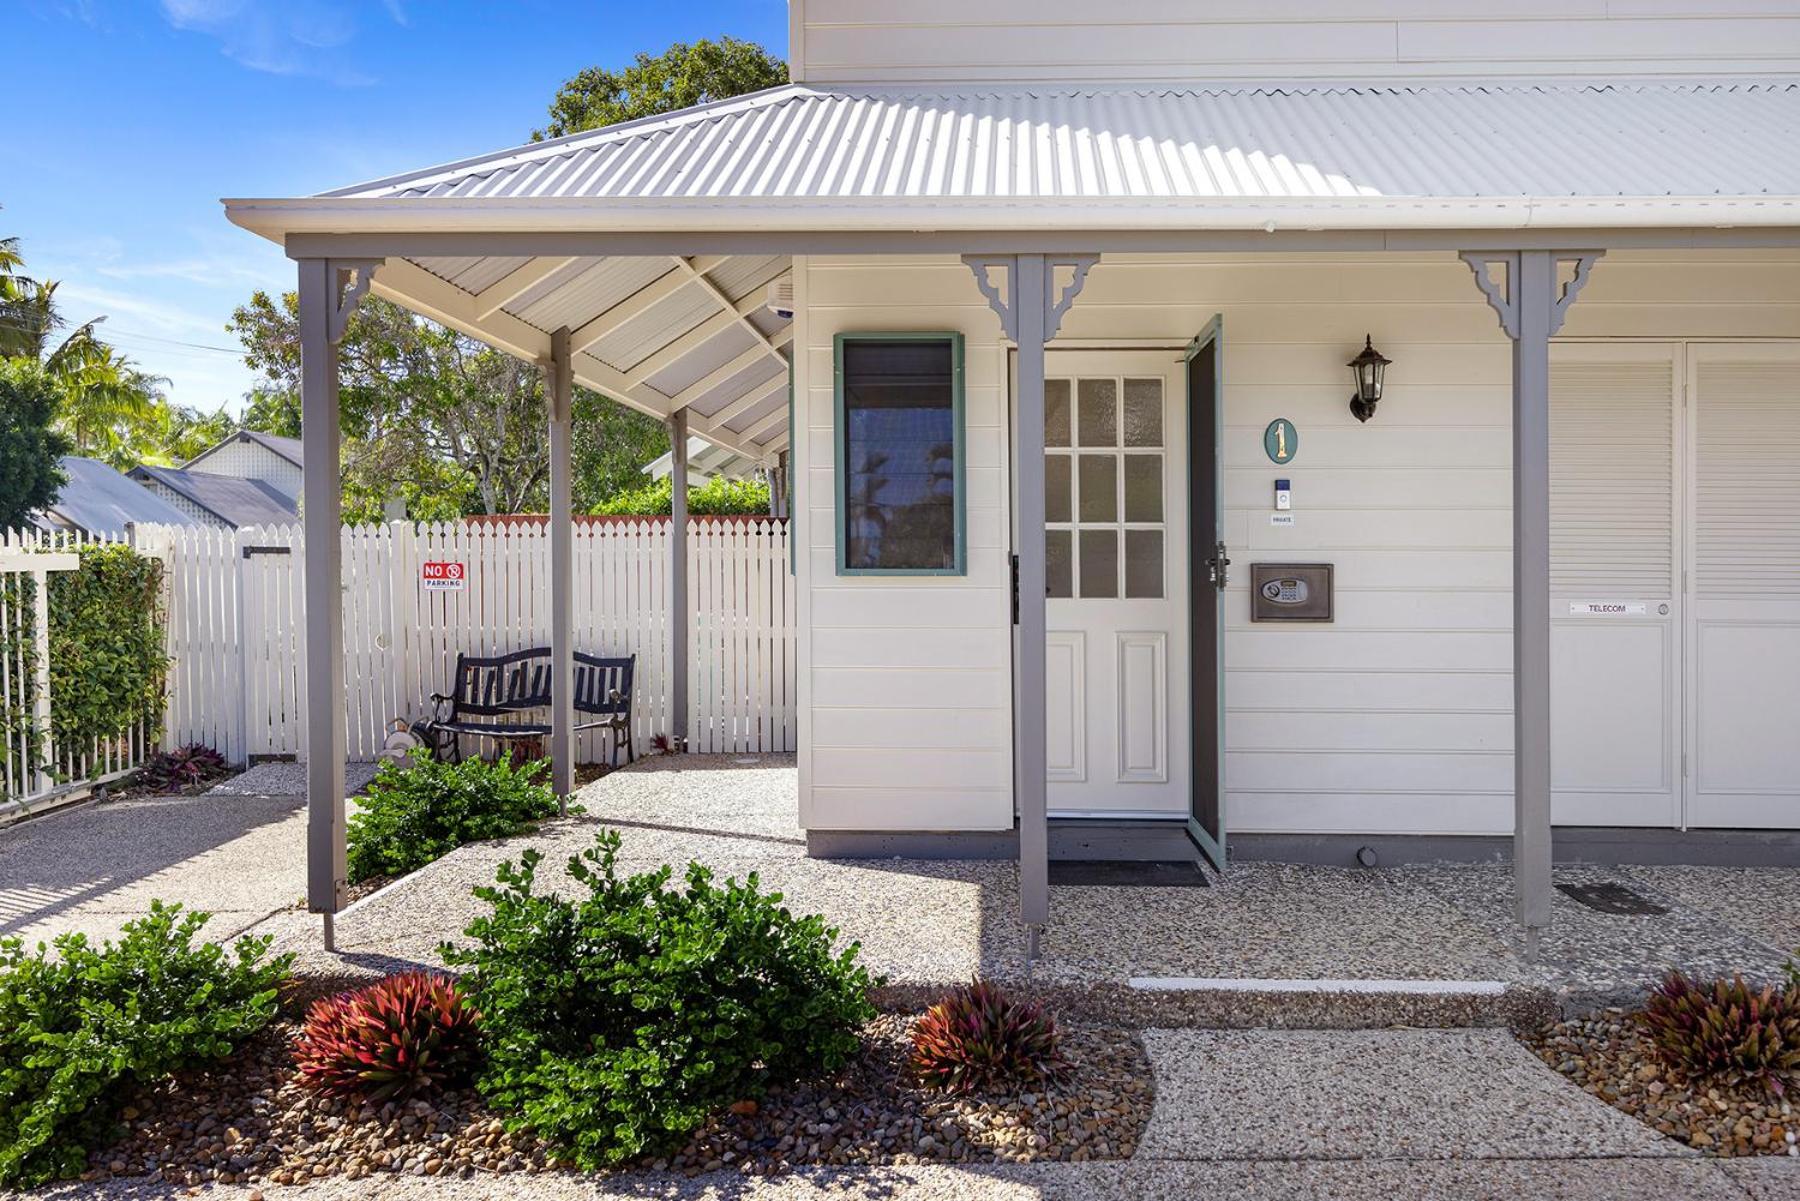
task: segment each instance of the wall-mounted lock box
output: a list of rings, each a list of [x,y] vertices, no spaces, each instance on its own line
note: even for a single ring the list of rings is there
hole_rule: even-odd
[[[1259,563],[1250,566],[1251,620],[1258,622],[1331,622],[1333,618],[1333,564]]]

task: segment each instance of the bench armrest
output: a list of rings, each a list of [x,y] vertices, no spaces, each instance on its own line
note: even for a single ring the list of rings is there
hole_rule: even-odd
[[[429,700],[433,708],[433,720],[441,722],[452,720],[455,714],[455,701],[454,697],[435,692],[430,695]]]

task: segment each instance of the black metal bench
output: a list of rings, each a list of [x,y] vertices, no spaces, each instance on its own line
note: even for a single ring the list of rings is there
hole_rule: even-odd
[[[432,693],[433,716],[423,727],[424,740],[440,758],[461,762],[460,738],[466,735],[505,741],[544,738],[553,731],[548,721],[488,720],[550,708],[552,697],[552,651],[539,647],[490,658],[459,654],[450,693]],[[631,721],[635,656],[608,659],[575,652],[573,708],[577,716],[575,730],[605,729],[612,732],[610,761],[616,766],[621,741],[629,762],[636,760]]]

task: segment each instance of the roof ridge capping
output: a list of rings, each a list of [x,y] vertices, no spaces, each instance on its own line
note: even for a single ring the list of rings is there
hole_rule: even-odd
[[[493,170],[557,156],[567,150],[581,150],[596,145],[722,117],[736,111],[749,110],[791,98],[792,94],[808,91],[807,85],[790,83],[661,114],[652,115],[537,142],[529,142],[314,194],[316,198],[354,197],[411,185],[440,176]]]

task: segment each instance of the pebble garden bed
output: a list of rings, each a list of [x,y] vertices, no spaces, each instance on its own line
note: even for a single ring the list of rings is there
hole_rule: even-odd
[[[865,1027],[863,1053],[833,1079],[772,1091],[760,1104],[741,1102],[705,1125],[677,1155],[636,1165],[692,1173],[730,1168],[763,1175],[800,1165],[1110,1159],[1131,1156],[1148,1121],[1152,1098],[1150,1067],[1135,1030],[1081,1024],[1065,1027],[1063,1049],[1075,1067],[1053,1087],[957,1097],[926,1091],[907,1080],[906,1063],[912,1016],[884,1015]],[[507,1134],[474,1092],[460,1089],[405,1103],[367,1106],[326,1097],[299,1086],[290,1048],[299,1023],[285,1020],[262,1032],[226,1061],[143,1090],[124,1111],[125,1133],[114,1145],[91,1154],[85,1181],[138,1176],[173,1183],[293,1184],[330,1177],[359,1179],[380,1173],[463,1177],[552,1170],[559,1165],[532,1137]]]
[[[1775,1096],[1759,1084],[1733,1086],[1689,1081],[1662,1063],[1646,1035],[1625,1011],[1613,1007],[1589,1018],[1560,1022],[1524,1037],[1525,1042],[1543,1061],[1589,1093],[1668,1136],[1708,1154],[1720,1156],[1783,1155],[1800,1157],[1800,1078],[1788,1081],[1785,1098]]]

